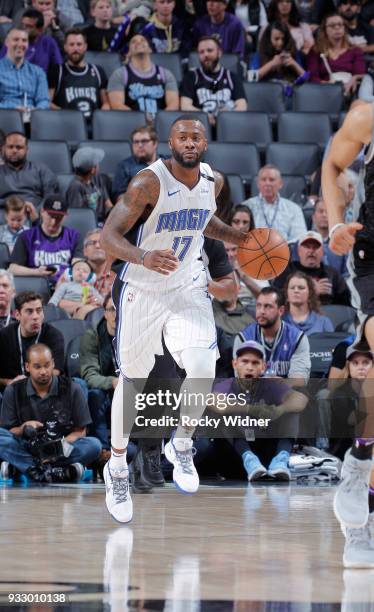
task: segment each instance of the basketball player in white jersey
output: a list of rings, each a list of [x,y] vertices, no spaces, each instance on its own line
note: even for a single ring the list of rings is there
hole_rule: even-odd
[[[168,349],[175,360],[186,372],[186,389],[190,380],[201,379],[198,390],[209,392],[214,378],[217,354],[216,332],[210,299],[207,292],[207,276],[201,257],[203,235],[237,244],[243,243],[248,235],[226,225],[214,215],[216,207],[215,200],[222,187],[222,176],[200,161],[208,147],[204,126],[192,116],[184,115],[172,124],[169,141],[172,157],[168,160],[158,160],[137,174],[132,180],[126,193],[111,212],[102,233],[102,244],[109,256],[126,261],[121,276],[123,284],[119,300],[117,320],[116,351],[121,373],[113,398],[111,431],[112,455],[104,470],[107,509],[116,520],[125,523],[132,519],[132,503],[129,492],[128,470],[126,462],[126,448],[134,418],[133,395],[141,390],[155,362],[155,354],[162,354],[162,335]],[[173,478],[178,489],[185,493],[195,493],[200,481],[193,462],[192,436],[195,429],[179,425],[174,436],[165,446],[166,457],[174,465]],[[206,408],[203,404],[193,407],[181,404],[180,414],[199,418]],[[139,225],[135,247],[123,237],[137,222]]]
[[[356,101],[347,116],[342,127],[335,136],[323,167],[322,177],[323,197],[327,205],[330,233],[330,248],[339,255],[350,254],[348,265],[350,276],[349,282],[352,298],[352,305],[358,309],[360,325],[357,331],[357,339],[364,336],[374,354],[374,105]],[[372,458],[374,446],[374,366],[361,386],[360,412],[366,413],[364,426],[345,457],[342,470],[342,482],[337,491],[334,502],[334,508],[337,518],[346,527],[346,543],[343,560],[345,567],[374,567],[374,476]],[[365,167],[365,200],[361,206],[357,223],[344,223],[345,199],[343,192],[338,185],[338,177],[357,157],[363,146],[366,146]]]

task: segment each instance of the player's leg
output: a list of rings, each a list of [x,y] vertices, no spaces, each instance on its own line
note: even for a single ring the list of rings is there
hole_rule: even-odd
[[[344,528],[346,540],[344,550],[343,561],[345,568],[374,568],[374,469],[371,474],[369,490],[368,509],[369,513],[367,523],[362,528]]]

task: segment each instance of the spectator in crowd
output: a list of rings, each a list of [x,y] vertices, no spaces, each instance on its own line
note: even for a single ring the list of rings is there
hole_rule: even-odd
[[[0,355],[0,385],[4,387],[25,377],[28,373],[25,368],[26,354],[28,348],[35,343],[41,342],[47,345],[51,351],[54,359],[53,374],[58,375],[64,371],[64,340],[61,332],[48,323],[44,322],[43,304],[41,295],[32,291],[24,291],[15,296],[15,315],[17,322],[9,325],[0,330],[0,344],[2,348]]]
[[[252,73],[251,80],[275,80],[290,83],[300,84],[309,79],[309,75],[303,68],[300,54],[296,51],[296,46],[287,24],[280,22],[272,22],[267,26],[259,42],[259,50],[251,59],[250,66]]]
[[[86,235],[84,239],[84,249],[83,251],[84,257],[89,263],[96,276],[96,281],[94,285],[103,298],[111,291],[114,280],[116,276],[114,272],[110,268],[110,263],[107,261],[105,252],[101,246],[100,239],[101,229],[90,230]]]
[[[245,45],[245,31],[240,20],[234,15],[226,11],[227,4],[227,0],[207,0],[206,6],[207,14],[197,19],[193,26],[193,35],[194,45],[197,46],[199,40],[204,36],[218,35],[224,53],[238,53],[242,59],[244,59]]]
[[[283,185],[281,174],[277,167],[268,163],[260,169],[257,179],[257,185],[259,192],[258,196],[252,197],[242,203],[249,207],[254,219],[254,223],[256,227],[266,227],[275,229],[281,233],[288,242],[298,240],[306,231],[306,223],[300,206],[289,200],[282,197],[279,193]]]
[[[285,287],[286,303],[285,312],[283,320],[297,327],[308,336],[315,333],[328,332],[333,332],[334,330],[332,323],[328,317],[320,314],[319,309],[319,302],[312,278],[302,272],[298,271],[291,274],[287,280]]]
[[[71,21],[64,16],[56,7],[56,0],[32,0],[32,6],[43,14],[44,20],[44,33],[54,38],[62,50],[65,32],[73,25]]]
[[[100,66],[87,63],[85,59],[85,54],[87,50],[86,35],[82,30],[75,28],[67,31],[65,35],[64,46],[66,61],[62,66],[57,66],[49,72],[49,94],[52,101],[51,109],[69,109],[81,111],[89,122],[95,109],[104,109],[109,108],[106,89],[108,80],[104,71]]]
[[[1,128],[0,130],[0,164],[1,166],[4,162],[3,161],[3,148],[5,141],[5,134],[3,130]]]
[[[307,23],[301,22],[300,15],[295,0],[271,0],[268,10],[268,14],[269,22],[281,22],[287,25],[294,40],[297,50],[307,55],[314,44],[314,39],[312,31],[310,27]]]
[[[15,20],[17,12],[24,9],[24,0],[0,0],[0,24],[10,23]]]
[[[9,271],[4,269],[0,269],[0,329],[6,327],[10,324],[15,322],[16,319],[12,316],[12,310],[11,312],[12,302],[16,294],[15,289],[14,280],[13,276]]]
[[[41,223],[23,232],[17,239],[11,256],[10,271],[16,276],[42,276],[47,278],[53,286],[65,270],[75,259],[82,257],[79,234],[75,229],[62,226],[68,209],[67,204],[57,194],[45,197],[40,213]]]
[[[361,7],[361,0],[338,0],[338,14],[343,18],[348,36],[351,44],[360,47],[364,53],[374,53],[374,27],[363,20],[360,15]]]
[[[30,202],[26,203],[23,199],[17,196],[9,196],[5,202],[5,219],[6,223],[0,225],[0,242],[7,244],[10,253],[12,252],[16,240],[20,233],[29,228],[28,219],[33,223],[37,221],[39,217],[35,207]]]
[[[115,202],[125,192],[132,177],[155,161],[159,156],[157,153],[158,139],[156,131],[152,126],[146,125],[133,130],[130,137],[132,149],[132,155],[129,157],[120,161],[117,166],[112,186],[113,198]]]
[[[67,190],[65,198],[68,203],[69,208],[88,208],[94,211],[98,223],[103,223],[108,214],[113,206],[109,195],[110,187],[110,181],[107,175],[99,173],[99,164],[102,160],[105,154],[103,150],[90,147],[82,147],[77,150],[72,159],[75,175]]]
[[[319,26],[323,18],[327,15],[332,13],[336,10],[335,5],[335,0],[296,0],[297,7],[300,15],[301,21],[310,24],[313,31],[315,31]]]
[[[20,27],[13,27],[8,32],[5,40],[5,44],[7,49],[6,56],[0,59],[0,108],[16,109],[27,113],[33,109],[49,109],[48,87],[46,75],[42,69],[26,60],[25,56],[27,51],[29,39],[27,31]]]
[[[57,191],[57,181],[55,176],[47,166],[41,162],[35,162],[27,160],[28,149],[28,145],[26,136],[19,132],[11,132],[6,136],[3,148],[3,158],[4,164],[0,165],[0,198],[5,199],[13,195],[17,195],[23,198],[27,204],[35,206],[39,205],[42,199],[48,194]],[[32,210],[30,205],[28,210]]]
[[[363,52],[359,47],[350,45],[343,18],[337,14],[332,14],[324,19],[318,32],[315,48],[309,54],[307,60],[307,67],[311,75],[310,82],[325,83],[334,82],[334,73],[345,73],[345,75],[338,75],[338,81],[344,77],[343,83],[345,94],[348,95],[354,94],[360,80],[365,75],[365,61]]]
[[[179,104],[178,87],[174,76],[170,71],[152,63],[151,58],[152,51],[148,41],[144,36],[137,34],[129,41],[128,63],[114,71],[109,80],[108,87],[109,102],[112,109],[128,111],[133,110],[144,111],[150,119],[155,116],[158,110],[178,110]]]
[[[116,313],[111,294],[107,294],[104,300],[104,316],[96,327],[88,329],[81,338],[80,347],[80,359],[81,375],[89,387],[88,396],[88,403],[92,420],[91,433],[100,440],[104,453],[109,459],[110,447],[108,432],[108,424],[110,424],[110,411],[113,392],[118,382],[118,378],[116,374],[117,369],[113,346],[116,321]]]
[[[240,267],[237,258],[238,247],[229,243],[225,243],[225,247],[230,263],[234,269],[236,281],[238,286],[238,302],[244,306],[254,307],[255,305],[257,296],[262,288],[269,285],[268,281],[261,281],[252,279],[250,276],[246,275]],[[245,232],[250,230],[241,230]]]
[[[186,22],[174,15],[175,4],[175,0],[154,0],[154,13],[150,18],[148,24],[143,28],[142,33],[148,40],[153,50],[158,53],[179,53],[182,58],[187,58],[191,47],[191,35]]]
[[[246,33],[246,43],[249,48],[254,50],[257,46],[258,39],[261,32],[268,24],[267,13],[264,4],[262,0],[236,0],[235,5],[235,15],[240,21]]]
[[[74,318],[83,320],[89,312],[102,305],[103,299],[93,285],[96,279],[91,267],[89,263],[83,259],[78,259],[65,271],[61,281],[49,301],[49,303],[61,308]]]
[[[25,369],[30,377],[8,386],[4,394],[1,412],[1,422],[3,426],[0,430],[0,439],[1,453],[8,465],[2,467],[2,473],[7,472],[7,477],[14,476],[14,471],[10,467],[16,468],[20,472],[39,482],[59,482],[80,480],[84,473],[84,466],[90,464],[98,458],[101,450],[101,444],[96,438],[86,437],[86,428],[91,422],[88,406],[79,385],[68,378],[54,374],[55,365],[52,352],[48,346],[39,342],[28,347],[25,363]],[[48,423],[57,422],[56,432],[57,441],[63,439],[60,450],[52,464],[36,461],[30,451],[28,440],[30,436],[30,427],[34,432]]]
[[[48,35],[44,34],[44,20],[43,13],[33,8],[29,8],[24,11],[21,20],[21,24],[29,34],[29,45],[25,57],[27,60],[43,69],[47,74],[50,67],[54,65],[59,65],[63,63],[62,56],[58,45],[55,39]]]
[[[266,375],[270,377],[279,377],[292,379],[293,386],[303,386],[308,381],[311,367],[309,343],[307,336],[296,327],[282,320],[285,311],[283,294],[276,287],[265,287],[260,291],[256,303],[256,322],[243,329],[235,339],[234,346],[234,352],[241,341],[254,340],[263,346],[266,356]]]
[[[312,226],[315,231],[320,234],[323,240],[323,253],[324,251],[323,260],[324,264],[331,266],[340,274],[344,275],[347,273],[346,264],[346,256],[339,256],[332,252],[329,246],[329,236],[327,212],[326,205],[322,198],[319,198],[315,203],[312,219]]]
[[[299,261],[291,261],[284,272],[272,281],[274,286],[281,288],[285,286],[288,276],[295,271],[302,271],[314,280],[316,292],[321,304],[337,304],[350,305],[351,303],[349,290],[343,277],[332,267],[323,263],[323,257],[324,253],[322,237],[316,232],[312,231],[307,231],[300,239],[298,243],[298,251]]]
[[[289,438],[290,434],[296,438],[298,431],[298,415],[305,407],[308,401],[306,396],[292,389],[282,381],[264,378],[267,358],[264,346],[260,343],[253,340],[239,342],[234,350],[233,366],[235,373],[235,378],[230,378],[216,383],[213,389],[214,393],[236,395],[245,394],[247,403],[245,407],[246,414],[260,418],[270,418],[271,421],[266,430],[268,439],[254,439],[250,444],[244,437],[234,439],[232,443],[235,450],[242,458],[249,482],[268,476],[277,480],[289,481],[291,476],[288,465],[292,444]],[[268,469],[265,468],[254,451],[263,453],[266,449],[271,458]],[[256,405],[263,405],[256,410]],[[223,410],[217,410],[221,415]],[[252,433],[256,436],[256,429]]]
[[[238,204],[233,207],[231,214],[230,225],[238,230],[246,233],[254,229],[255,225],[251,211],[245,204]]]
[[[123,24],[123,15],[129,16],[131,20],[135,20],[136,16],[144,19],[148,19],[153,11],[153,0],[113,0],[113,16],[114,14],[113,22],[117,24]]]
[[[195,111],[202,110],[207,113],[211,125],[216,125],[216,117],[220,111],[247,111],[247,103],[243,86],[239,77],[221,65],[220,61],[222,50],[219,42],[215,37],[205,36],[199,40],[197,50],[199,55],[200,67],[189,70],[184,76],[180,91],[182,111]]]
[[[111,0],[91,0],[91,15],[94,19],[94,23],[85,28],[87,46],[90,51],[107,51],[114,36],[117,30],[116,26],[112,25],[113,9]]]
[[[57,0],[57,9],[70,21],[72,25],[76,25],[85,23],[88,21],[90,14],[90,0]]]

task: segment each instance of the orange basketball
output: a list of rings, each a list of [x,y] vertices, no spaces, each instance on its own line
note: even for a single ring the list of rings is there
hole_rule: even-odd
[[[277,277],[284,271],[288,264],[290,256],[290,252],[287,242],[280,233],[273,229],[265,228],[258,228],[251,231],[246,241],[238,248],[237,257],[240,267],[244,273],[254,279],[261,280],[269,280]]]

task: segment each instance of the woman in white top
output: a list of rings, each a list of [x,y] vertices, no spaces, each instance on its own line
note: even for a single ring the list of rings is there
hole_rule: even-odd
[[[294,40],[297,50],[307,54],[314,45],[314,38],[310,26],[306,23],[301,22],[301,21],[298,9],[294,0],[272,0],[269,6],[268,13],[269,22],[278,21],[287,24]]]
[[[258,30],[267,27],[268,21],[265,7],[262,0],[236,0],[235,7],[235,13],[241,22],[247,34],[247,35],[256,34]]]

